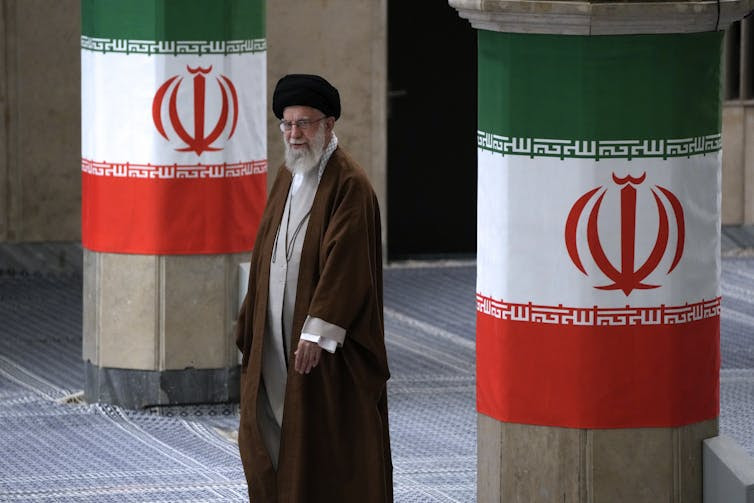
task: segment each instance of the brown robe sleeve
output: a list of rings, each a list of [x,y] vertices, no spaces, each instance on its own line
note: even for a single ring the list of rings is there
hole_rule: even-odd
[[[336,197],[322,242],[320,258],[320,275],[309,306],[308,314],[346,329],[346,339],[351,338],[371,352],[380,360],[384,358],[380,349],[384,346],[381,333],[375,334],[368,330],[352,330],[356,319],[379,317],[371,325],[375,322],[382,328],[382,285],[379,270],[381,266],[381,247],[379,210],[374,192],[364,176],[354,175],[347,178]]]

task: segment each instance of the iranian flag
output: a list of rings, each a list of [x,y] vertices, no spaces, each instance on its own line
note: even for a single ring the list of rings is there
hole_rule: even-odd
[[[479,32],[479,57],[477,353],[478,411],[502,421],[579,428],[673,427],[715,418],[719,409],[721,99],[720,94],[721,33],[617,36],[560,36]]]
[[[266,51],[264,0],[82,0],[81,70],[82,74],[82,245],[93,251],[144,254],[222,254],[251,250],[266,198]]]

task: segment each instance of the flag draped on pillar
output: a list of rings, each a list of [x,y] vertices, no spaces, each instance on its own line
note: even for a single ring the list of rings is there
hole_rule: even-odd
[[[719,99],[722,33],[615,36],[556,36],[479,31],[477,370],[479,411],[502,421],[581,428],[672,427],[717,417],[719,408],[720,218],[721,127]]]
[[[267,164],[266,155],[266,53],[264,0],[82,0],[82,244],[93,251],[150,254],[220,254],[251,250],[265,201]]]

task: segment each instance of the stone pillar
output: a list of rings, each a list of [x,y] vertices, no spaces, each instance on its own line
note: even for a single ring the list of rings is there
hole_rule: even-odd
[[[132,408],[170,404],[223,402],[238,400],[239,366],[231,329],[237,313],[238,264],[248,259],[266,197],[266,46],[264,0],[82,0],[82,243],[84,247],[84,276],[83,357],[86,364],[86,399]]]
[[[268,74],[268,110],[271,110],[272,93],[278,80],[288,73],[312,73],[322,75],[339,90],[343,113],[334,128],[340,143],[367,173],[376,193],[382,215],[382,246],[387,245],[386,157],[387,145],[387,0],[329,0],[325,3],[296,0],[278,0],[267,4]],[[282,137],[274,115],[268,112],[268,131],[269,185],[273,182],[284,156]],[[332,29],[334,19],[338,20],[337,29]]]
[[[80,239],[80,182],[77,175],[80,155],[80,105],[78,34],[80,30],[79,0],[2,0],[0,4],[0,125],[0,241],[74,241]]]
[[[477,310],[478,502],[702,502],[702,439],[717,435],[719,406],[720,222],[720,58],[723,28],[750,9],[749,2],[667,2],[493,1],[449,0],[479,32],[479,70]]]

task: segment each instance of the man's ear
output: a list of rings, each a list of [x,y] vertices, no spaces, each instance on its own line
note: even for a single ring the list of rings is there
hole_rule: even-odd
[[[333,117],[327,117],[326,121],[325,119],[327,133],[328,132],[330,132],[333,130],[335,122],[335,118]]]

